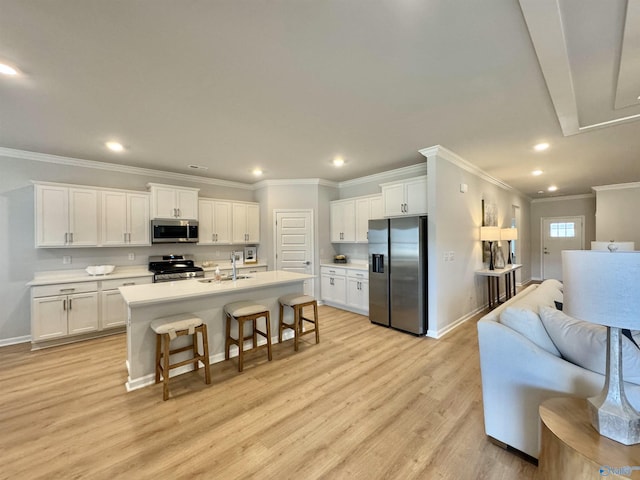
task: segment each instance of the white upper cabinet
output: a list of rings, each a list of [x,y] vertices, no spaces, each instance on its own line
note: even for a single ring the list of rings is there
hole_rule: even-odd
[[[151,218],[156,219],[175,219],[198,220],[198,193],[199,189],[149,183],[148,186],[151,192]]]
[[[98,194],[97,190],[64,186],[37,184],[35,188],[36,222],[36,247],[45,247],[98,246]]]
[[[101,191],[101,226],[101,245],[108,246],[150,245],[150,226],[149,203],[149,194],[118,191]]]
[[[331,242],[337,243],[342,242],[355,242],[356,236],[356,214],[355,201],[352,199],[338,200],[330,202],[330,230]]]
[[[395,182],[381,185],[384,213],[384,217],[389,217],[415,215],[424,215],[428,213],[427,202],[427,176],[423,176],[400,182]]]
[[[209,199],[199,199],[199,244],[232,244],[232,206],[231,202]]]
[[[376,196],[360,197],[355,199],[355,217],[356,221],[355,242],[365,243],[368,242],[368,221],[371,219],[383,218],[382,199],[382,195],[374,195]]]
[[[232,202],[232,243],[236,244],[241,243],[258,243],[260,240],[260,211],[259,204],[246,202],[240,203]]]

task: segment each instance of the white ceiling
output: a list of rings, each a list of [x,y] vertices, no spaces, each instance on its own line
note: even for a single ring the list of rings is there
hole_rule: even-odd
[[[640,181],[640,78],[640,0],[617,0],[243,0],[58,0],[0,0],[0,62],[14,64],[23,74],[0,78],[0,147],[4,147],[251,183],[258,181],[250,172],[255,166],[265,169],[264,179],[313,178],[341,181],[425,161],[417,150],[439,144],[532,198],[551,195],[536,193],[556,183],[559,195],[590,193],[590,186]],[[114,139],[124,143],[127,151],[116,155],[105,148],[103,142]],[[544,141],[552,145],[545,153],[533,152],[532,145]],[[329,163],[338,154],[347,161],[340,170]],[[189,163],[210,167],[206,172],[190,170]],[[538,167],[546,173],[536,178],[529,173]]]

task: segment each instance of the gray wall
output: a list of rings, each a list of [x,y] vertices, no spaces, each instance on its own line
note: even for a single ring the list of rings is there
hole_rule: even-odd
[[[636,250],[640,250],[640,218],[635,210],[640,204],[640,186],[635,184],[628,186],[596,187],[596,219],[595,240],[600,241],[634,241]]]
[[[532,279],[537,280],[542,280],[542,239],[541,222],[543,218],[553,217],[576,216],[584,216],[585,222],[585,248],[589,250],[591,241],[596,239],[596,200],[594,195],[579,195],[581,196],[560,197],[547,199],[533,200],[531,206],[531,271]]]
[[[484,308],[488,300],[486,292],[486,277],[475,276],[475,271],[487,266],[482,260],[482,243],[479,239],[479,231],[482,224],[482,200],[495,204],[498,210],[498,227],[510,227],[513,207],[519,207],[520,216],[518,248],[519,252],[518,262],[524,265],[518,275],[518,282],[525,283],[530,280],[529,236],[530,205],[527,198],[512,190],[506,189],[451,161],[436,155],[427,158],[429,190],[429,335],[441,336],[474,313]],[[454,261],[445,261],[445,252],[454,252]],[[467,193],[460,193],[460,184],[467,184]]]

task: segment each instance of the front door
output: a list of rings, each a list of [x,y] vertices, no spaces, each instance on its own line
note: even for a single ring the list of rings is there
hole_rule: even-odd
[[[313,274],[314,270],[313,263],[313,216],[311,210],[276,210],[274,216],[276,223],[275,227],[276,235],[276,269],[301,273]],[[314,292],[313,278],[304,282],[304,293],[313,296]]]
[[[562,250],[579,250],[584,249],[584,217],[550,217],[542,218],[542,275],[543,279],[557,279],[562,281],[562,263],[561,254]]]

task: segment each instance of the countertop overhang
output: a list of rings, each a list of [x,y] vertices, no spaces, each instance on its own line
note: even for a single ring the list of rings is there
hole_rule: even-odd
[[[208,280],[198,279],[120,287],[119,290],[126,303],[130,307],[134,307],[157,304],[206,296],[227,294],[240,291],[298,282],[303,282],[316,276],[307,274],[277,270],[275,271],[258,272],[250,274],[249,278],[245,278],[234,281],[224,281],[217,283]]]

